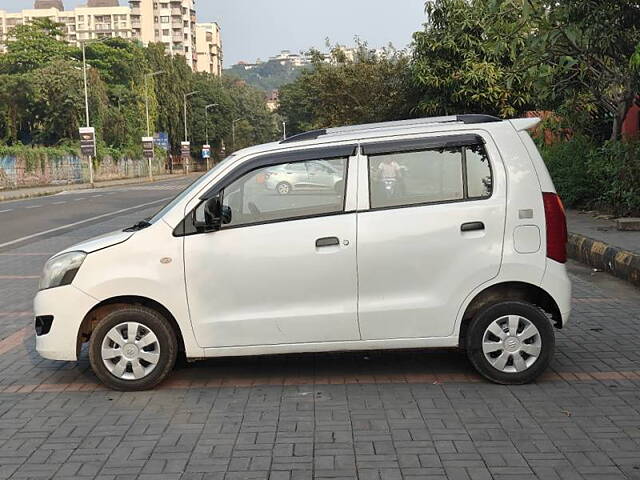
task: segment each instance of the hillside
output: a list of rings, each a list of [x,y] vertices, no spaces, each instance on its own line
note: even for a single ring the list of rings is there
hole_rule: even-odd
[[[224,70],[224,74],[237,77],[247,82],[248,84],[267,92],[274,90],[278,90],[281,86],[294,81],[303,70],[310,67],[299,67],[287,62],[283,64],[277,61],[270,61],[253,65],[235,65],[230,68]]]

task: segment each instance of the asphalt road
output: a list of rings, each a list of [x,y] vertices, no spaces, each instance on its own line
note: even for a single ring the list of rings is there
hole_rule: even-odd
[[[0,202],[0,249],[21,244],[82,225],[100,221],[109,217],[155,207],[159,209],[196,179],[192,177],[182,178],[147,184],[128,185],[88,190],[76,190],[45,197],[23,200]]]

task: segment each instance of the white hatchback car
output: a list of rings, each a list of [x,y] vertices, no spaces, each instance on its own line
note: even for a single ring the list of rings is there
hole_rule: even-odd
[[[567,234],[564,209],[546,168],[528,132],[539,119],[502,120],[484,115],[463,115],[320,130],[236,152],[190,186],[153,217],[127,229],[78,244],[54,256],[46,264],[35,303],[37,350],[46,359],[76,361],[86,341],[93,372],[110,388],[136,391],[156,386],[171,370],[180,351],[189,360],[211,357],[306,352],[443,347],[464,347],[471,362],[484,377],[502,384],[520,384],[534,380],[548,365],[554,352],[554,328],[563,328],[570,313],[571,285],[565,270]],[[255,180],[280,165],[305,164],[327,160],[343,182],[339,188],[296,195],[276,195]]]

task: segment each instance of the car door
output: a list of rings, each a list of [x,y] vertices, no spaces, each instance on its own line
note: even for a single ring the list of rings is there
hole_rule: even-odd
[[[501,264],[506,202],[505,174],[498,154],[490,139],[474,134],[463,134],[364,144],[363,151],[367,157],[361,166],[361,178],[368,179],[358,217],[359,319],[363,339],[444,337],[452,335],[458,311],[464,300],[474,289],[498,275]],[[396,177],[397,186],[389,196],[377,183],[381,181],[381,170]]]
[[[355,189],[337,191],[330,195],[292,192],[283,196],[262,187],[255,181],[256,176],[278,164],[276,158],[269,167],[253,169],[224,187],[220,193],[224,207],[231,212],[231,221],[217,231],[186,236],[184,246],[186,288],[195,336],[202,347],[225,347],[356,340],[360,338],[357,322],[356,231],[355,199],[349,200]],[[336,159],[346,174],[350,163],[347,155]],[[290,153],[280,164],[308,162],[292,162]],[[196,216],[201,215],[202,204],[196,210]],[[345,210],[350,201],[354,207]]]

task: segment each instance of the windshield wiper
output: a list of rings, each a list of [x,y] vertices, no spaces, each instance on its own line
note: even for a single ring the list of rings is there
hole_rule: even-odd
[[[142,230],[151,226],[152,224],[150,223],[146,220],[142,220],[130,227],[125,229],[124,232],[134,232]]]

